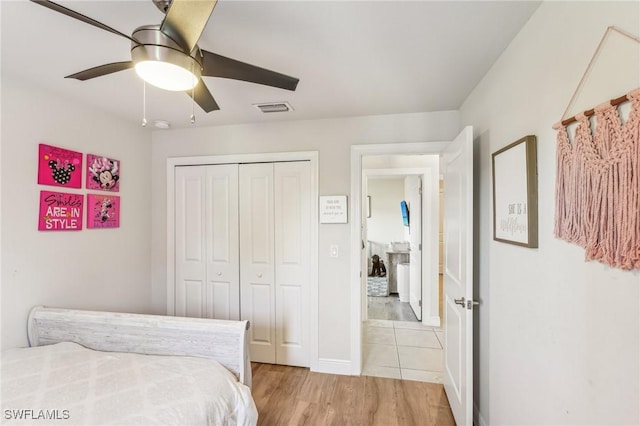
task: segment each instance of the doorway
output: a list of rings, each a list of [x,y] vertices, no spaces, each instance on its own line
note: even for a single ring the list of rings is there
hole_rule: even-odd
[[[366,281],[367,303],[366,320],[422,321],[422,300],[421,277],[422,258],[416,250],[410,250],[410,239],[418,240],[414,245],[419,249],[421,238],[416,238],[417,232],[409,227],[418,228],[420,224],[417,210],[420,200],[411,201],[406,193],[409,182],[417,182],[420,189],[422,181],[420,175],[391,174],[387,175],[372,174],[376,169],[364,169],[365,175],[363,182],[367,198],[367,216],[363,224],[363,238],[365,242],[368,269]],[[416,197],[421,198],[419,190],[414,190]],[[411,210],[411,222],[407,213]],[[371,157],[365,157],[363,161],[367,161]],[[398,169],[397,173],[402,173],[403,169]],[[410,288],[413,283],[413,293]]]
[[[367,273],[365,285],[367,296],[367,307],[363,319],[379,319],[422,322],[432,326],[440,326],[440,315],[438,310],[439,290],[437,284],[438,250],[436,244],[439,211],[437,191],[439,155],[409,155],[368,155],[362,157],[362,191],[366,198],[365,214],[362,220],[362,235],[365,248],[363,255]]]
[[[439,155],[414,154],[410,155],[367,155],[362,157],[362,190],[366,197],[365,213],[362,222],[362,235],[366,248],[363,254],[368,270],[364,289],[367,301],[363,319],[363,374],[368,375],[442,383],[443,334],[440,328],[438,272],[439,254],[437,249],[439,209],[438,183],[439,179]]]
[[[368,156],[374,157],[383,164],[377,167],[379,175],[381,169],[389,169],[389,159],[384,157],[422,155],[439,155],[450,142],[441,142],[392,144],[362,145],[352,145],[351,156],[351,189],[352,197],[351,201],[352,223],[352,261],[351,278],[352,285],[351,290],[352,307],[351,312],[352,335],[351,344],[351,365],[353,374],[360,375],[362,371],[363,320],[366,320],[367,302],[364,282],[366,278],[364,271],[368,271],[366,251],[367,247],[363,236],[363,219],[366,215],[366,189],[363,191],[363,181],[367,181],[363,172],[363,159]],[[434,247],[430,252],[437,252],[437,235],[434,239],[425,238],[424,241],[433,241]],[[423,245],[423,252],[427,248]],[[437,271],[437,264],[434,270]]]
[[[352,374],[361,375],[363,363],[363,320],[366,307],[362,281],[365,264],[362,216],[366,200],[362,185],[363,177],[362,172],[363,158],[368,155],[437,154],[443,166],[444,204],[444,244],[443,325],[444,333],[443,356],[443,379],[444,389],[450,402],[457,424],[471,424],[471,413],[473,405],[473,304],[473,211],[473,128],[467,125],[454,140],[442,142],[368,145],[352,146],[351,151],[352,235],[352,268],[351,272],[352,324],[351,354]],[[437,249],[438,237],[433,239]],[[439,195],[439,180],[437,193]]]

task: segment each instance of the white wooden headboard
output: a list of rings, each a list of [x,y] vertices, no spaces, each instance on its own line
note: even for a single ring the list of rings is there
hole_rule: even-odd
[[[251,368],[248,341],[249,321],[233,321],[137,314],[62,309],[38,306],[32,309],[28,321],[28,336],[30,346],[40,346],[62,342],[74,342],[95,350],[110,352],[130,352],[143,354],[189,356],[202,357],[216,360],[236,375],[242,383],[251,386]]]

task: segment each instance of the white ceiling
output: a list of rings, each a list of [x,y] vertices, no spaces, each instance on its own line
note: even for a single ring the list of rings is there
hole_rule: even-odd
[[[196,106],[197,126],[248,123],[253,122],[436,111],[457,109],[539,5],[540,1],[443,1],[242,1],[220,0],[199,43],[203,49],[299,78],[298,89],[294,92],[238,81],[206,77],[205,82],[222,110],[206,114]],[[105,63],[130,60],[130,42],[126,39],[55,12],[33,3],[23,1],[0,1],[2,24],[2,72],[84,104],[95,105],[132,123],[139,123],[142,118],[142,83],[133,69],[83,82],[62,78],[67,75]],[[139,26],[160,23],[163,16],[150,1],[67,1],[59,3],[127,34]],[[190,127],[191,99],[183,93],[168,92],[147,85],[147,120],[162,119],[170,121],[173,127]],[[251,104],[286,100],[296,109],[293,113],[261,114]]]

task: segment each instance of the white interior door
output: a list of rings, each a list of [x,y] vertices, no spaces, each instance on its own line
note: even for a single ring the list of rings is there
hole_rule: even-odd
[[[310,277],[310,247],[309,243],[311,208],[310,188],[311,180],[309,162],[287,162],[274,164],[275,271],[276,355],[276,363],[297,366],[309,366],[309,353],[308,316]]]
[[[180,167],[175,169],[175,248],[176,266],[175,289],[175,316],[203,317],[203,311],[204,291],[206,280],[205,214],[206,196],[206,166]]]
[[[206,266],[207,278],[204,290],[204,317],[217,319],[240,320],[239,246],[238,209],[238,165],[234,164],[206,166],[206,189],[205,228],[206,254],[207,262]]]
[[[471,127],[466,127],[444,151],[444,222],[444,317],[445,338],[444,347],[444,386],[457,426],[472,425],[473,388],[472,384],[473,372],[473,253],[473,136]]]
[[[238,189],[237,180],[237,165],[221,165],[217,166],[193,166],[176,168],[175,193],[176,198],[175,221],[176,245],[175,314],[181,316],[227,319],[239,319],[238,227],[237,222]]]
[[[243,164],[239,166],[240,214],[240,271],[241,293],[241,316],[243,320],[249,320],[251,324],[249,332],[250,350],[252,362],[276,363],[276,336],[274,245],[274,163],[259,163],[257,164]]]
[[[409,227],[410,259],[409,282],[409,300],[411,308],[419,321],[422,321],[422,184],[420,176],[406,176],[406,184],[407,196],[409,203],[410,216]]]

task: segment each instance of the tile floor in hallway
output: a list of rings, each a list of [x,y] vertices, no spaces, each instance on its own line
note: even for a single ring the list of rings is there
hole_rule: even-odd
[[[405,302],[400,302],[398,294],[392,294],[386,297],[379,297],[367,296],[367,310],[369,319],[377,319],[401,321],[418,321],[409,304]]]
[[[435,383],[442,383],[443,373],[443,348],[442,343],[444,338],[443,329],[424,325],[419,322],[384,320],[374,320],[364,322],[363,369],[363,375],[401,379]]]

